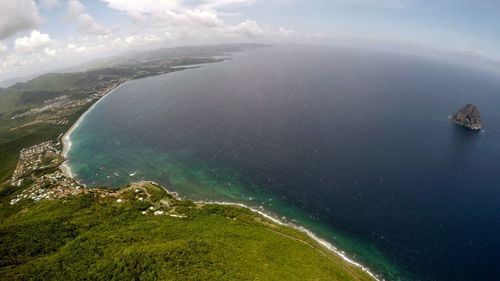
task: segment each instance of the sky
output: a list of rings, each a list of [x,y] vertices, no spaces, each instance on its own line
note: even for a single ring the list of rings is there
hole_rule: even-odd
[[[500,1],[494,0],[0,0],[0,81],[14,77],[38,73],[77,64],[87,60],[119,54],[128,51],[187,45],[246,42],[284,44],[292,43],[329,45],[344,42],[355,42],[359,44],[388,43],[404,46],[418,46],[426,49],[457,53],[500,62]]]

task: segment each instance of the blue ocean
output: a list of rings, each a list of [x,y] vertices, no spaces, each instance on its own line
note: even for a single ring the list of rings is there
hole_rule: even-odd
[[[450,60],[361,48],[276,46],[242,52],[223,62],[204,65],[198,68],[128,82],[102,99],[85,117],[70,136],[72,143],[68,156],[70,166],[77,179],[88,186],[109,186],[115,188],[143,179],[155,181],[189,199],[239,202],[260,209],[292,223],[306,227],[387,280],[499,281],[500,275],[500,75]],[[469,131],[450,122],[448,118],[467,102],[477,105],[483,121],[483,131]]]

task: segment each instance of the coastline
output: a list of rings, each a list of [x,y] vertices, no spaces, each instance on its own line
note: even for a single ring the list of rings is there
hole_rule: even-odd
[[[100,102],[108,95],[125,84],[131,80],[127,80],[114,87],[107,92],[90,106],[76,121],[65,134],[61,137],[61,141],[63,146],[61,153],[62,157],[64,158],[64,162],[58,167],[64,175],[69,178],[76,180],[67,161],[67,155],[72,144],[71,141],[70,136],[75,129],[79,126],[81,122],[90,111]]]
[[[273,215],[241,203],[218,201],[205,201],[201,200],[194,203],[213,204],[231,206],[236,206],[248,209],[268,219],[277,224],[291,227],[305,234],[313,240],[348,263],[360,269],[377,281],[385,281],[381,279],[367,267],[347,256],[345,252],[339,249],[329,242],[319,237],[311,231],[304,227],[289,222],[285,222]],[[72,144],[71,141],[70,136],[75,129],[79,126],[81,122],[92,109],[105,97],[129,81],[128,80],[111,89],[100,98],[85,111],[62,137],[61,139],[63,146],[61,153],[65,161],[58,167],[65,176],[74,180],[79,184],[85,187],[87,186],[79,182],[74,176],[68,163],[67,156]],[[168,193],[178,199],[184,199],[175,192],[170,191],[163,186],[153,181],[147,181],[160,187]]]
[[[306,228],[289,222],[285,222],[272,215],[265,212],[241,203],[228,202],[220,201],[193,201],[196,203],[212,204],[230,206],[236,206],[248,209],[268,219],[277,224],[290,227],[299,231],[305,234],[310,238],[325,248],[329,251],[337,255],[343,260],[348,263],[360,269],[367,274],[377,281],[386,281],[383,279],[381,279],[367,267],[358,262],[354,261],[353,259],[349,258],[345,252],[339,249],[329,242],[319,237],[311,231]]]
[[[310,238],[331,252],[337,255],[343,260],[348,263],[356,267],[357,267],[377,281],[385,281],[385,279],[381,279],[367,267],[360,263],[348,257],[346,253],[339,249],[329,242],[319,237],[313,232],[302,226],[294,224],[290,222],[286,222],[280,219],[276,216],[263,211],[253,207],[240,203],[221,201],[199,200],[197,201],[193,201],[194,203],[209,204],[221,205],[228,206],[235,206],[248,209],[266,218],[279,225],[286,226],[290,227],[301,232],[305,234]],[[156,182],[152,181],[144,181],[150,183],[162,188],[166,192],[174,197],[179,200],[189,200],[189,198],[183,198],[176,192],[168,190],[167,188]]]

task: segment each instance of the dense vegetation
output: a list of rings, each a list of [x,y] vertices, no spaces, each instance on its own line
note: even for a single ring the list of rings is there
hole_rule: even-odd
[[[65,200],[48,200],[36,202],[26,202],[10,206],[4,197],[2,201],[0,231],[0,274],[3,280],[371,280],[364,272],[348,264],[300,232],[289,227],[277,225],[245,208],[227,206],[194,204],[188,201],[178,201],[151,184],[147,188],[151,194],[151,201],[139,201],[132,190],[122,193],[123,202],[119,203],[116,198],[95,193],[71,197]],[[155,203],[168,201],[168,206],[183,218],[164,215],[141,214]]]

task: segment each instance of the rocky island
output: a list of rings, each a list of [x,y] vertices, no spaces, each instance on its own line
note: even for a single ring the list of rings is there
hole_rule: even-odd
[[[480,130],[482,125],[481,126],[481,121],[479,112],[476,106],[472,104],[468,104],[459,109],[460,110],[451,117],[451,120],[455,123],[459,125],[467,128],[471,130]]]

